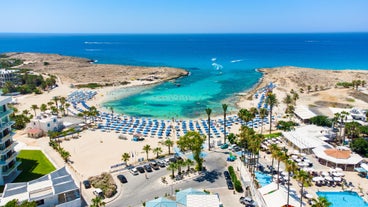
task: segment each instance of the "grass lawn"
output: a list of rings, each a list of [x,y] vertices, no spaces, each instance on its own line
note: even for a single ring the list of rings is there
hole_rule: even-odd
[[[53,166],[53,165],[43,153],[42,151],[38,150],[21,150],[18,155],[17,158],[21,163],[21,165],[17,168],[23,172],[18,176],[14,182],[25,182],[33,180],[43,176],[57,169]]]

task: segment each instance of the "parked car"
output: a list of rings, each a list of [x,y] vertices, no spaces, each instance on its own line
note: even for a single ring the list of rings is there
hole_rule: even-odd
[[[121,183],[127,183],[128,182],[125,176],[121,174],[120,173],[117,177]]]
[[[96,188],[93,192],[94,195],[99,197],[104,198],[104,196],[103,192],[100,188]]]
[[[222,145],[219,147],[222,149],[226,149],[230,146],[226,143]]]
[[[144,173],[145,171],[145,170],[142,166],[139,166],[137,167],[136,168],[139,173]]]
[[[158,160],[157,162],[158,166],[162,167],[162,168],[166,167],[166,162],[163,160]]]
[[[137,169],[135,168],[133,168],[128,171],[133,175],[138,175],[139,174]]]
[[[146,172],[152,172],[152,169],[150,165],[148,164],[146,164],[143,166]]]
[[[148,164],[155,170],[159,170],[160,168],[158,164],[156,163],[158,162],[152,161]]]
[[[255,205],[255,201],[248,197],[240,197],[239,202],[244,205]]]
[[[233,184],[231,180],[227,180],[227,185],[229,190],[234,190],[234,188]]]
[[[86,190],[87,189],[91,188],[91,185],[89,180],[85,180],[84,179],[83,184]]]
[[[225,170],[224,172],[224,176],[226,180],[231,180],[231,178],[229,172]]]

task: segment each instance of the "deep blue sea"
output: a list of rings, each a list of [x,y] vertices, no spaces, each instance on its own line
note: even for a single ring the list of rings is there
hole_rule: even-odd
[[[183,68],[190,71],[190,76],[181,78],[176,81],[181,87],[169,82],[154,86],[126,89],[119,91],[115,91],[113,100],[104,104],[107,107],[113,107],[115,111],[131,115],[165,118],[179,117],[186,118],[205,116],[204,108],[211,107],[215,114],[221,113],[221,103],[227,103],[233,106],[235,101],[234,94],[249,89],[256,84],[261,76],[256,70],[257,68],[283,66],[295,66],[325,69],[368,69],[368,33],[329,33],[327,34],[212,34],[154,35],[116,35],[108,34],[104,35],[70,34],[0,34],[0,52],[32,52],[55,53],[66,55],[84,57],[97,60],[99,64],[117,64],[147,66],[169,66]]]

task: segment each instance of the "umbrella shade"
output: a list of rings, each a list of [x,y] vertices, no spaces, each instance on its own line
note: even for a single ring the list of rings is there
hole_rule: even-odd
[[[339,177],[344,176],[344,174],[342,173],[337,172],[332,174],[334,175],[332,176]]]
[[[341,181],[341,177],[334,177],[333,180],[339,182]]]
[[[311,181],[317,182],[325,179],[321,177],[315,177],[311,179],[313,180]]]
[[[329,176],[327,176],[326,175],[325,180],[329,181],[333,181],[333,178]]]
[[[325,176],[329,176],[329,173],[327,172],[322,172],[322,175]]]
[[[314,197],[310,194],[306,194],[305,197],[309,199],[312,199]]]
[[[339,172],[344,171],[342,169],[337,167],[337,168],[334,169]]]

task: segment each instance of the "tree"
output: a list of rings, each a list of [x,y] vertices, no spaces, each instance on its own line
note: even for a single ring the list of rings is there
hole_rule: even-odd
[[[308,85],[307,88],[308,93],[310,93],[311,89],[312,89],[311,85]]]
[[[168,139],[164,140],[166,141],[161,142],[163,145],[168,147],[168,152],[169,156],[171,153],[170,149],[171,149],[172,146],[173,148],[174,142],[172,140]]]
[[[246,109],[240,109],[238,113],[238,117],[245,122],[249,122],[251,121],[253,117],[252,113],[248,110]]]
[[[230,144],[234,144],[236,139],[236,135],[234,133],[230,133],[227,137],[227,139],[228,139]]]
[[[70,103],[66,103],[65,105],[66,115],[68,115],[68,108],[70,107]]]
[[[296,107],[296,102],[299,98],[299,94],[296,92],[294,92],[292,97],[293,101],[293,103]]]
[[[210,141],[210,133],[211,123],[211,119],[210,114],[211,116],[212,109],[208,108],[205,110],[208,117],[208,122],[207,120],[208,124],[208,148],[209,152],[211,150]]]
[[[228,106],[227,104],[222,104],[223,113],[224,117],[224,139],[223,143],[226,144],[226,135],[227,137],[226,130],[227,126],[226,125],[226,120],[227,122],[226,118],[226,114]]]
[[[89,206],[91,207],[104,207],[106,204],[102,199],[100,196],[96,196],[96,197],[92,199],[92,205]]]
[[[365,79],[364,81],[363,79],[361,82],[362,87],[364,87],[366,83]]]
[[[298,167],[294,161],[292,160],[286,160],[285,165],[286,170],[288,173],[288,186],[287,193],[288,191],[287,200],[287,206],[289,206],[290,189],[290,181],[291,173],[297,172],[295,171],[299,168]]]
[[[277,189],[279,189],[279,185],[280,181],[279,183],[280,167],[280,162],[283,161],[287,160],[287,156],[285,152],[281,150],[279,150],[278,152],[277,150],[276,158],[278,162],[277,173]]]
[[[293,100],[291,95],[289,94],[288,93],[284,99],[283,98],[283,103],[286,103],[284,104],[289,105],[293,103]]]
[[[47,105],[45,104],[41,104],[40,109],[41,112],[45,112],[47,109]]]
[[[205,137],[201,135],[198,132],[190,131],[183,136],[181,136],[177,142],[177,144],[180,149],[180,150],[184,152],[189,150],[192,151],[193,157],[197,164],[196,167],[197,170],[202,170],[203,158],[201,158],[201,156],[202,146],[205,140]]]
[[[288,105],[286,109],[285,113],[288,114],[289,118],[290,121],[291,119],[294,114],[295,109],[294,105]]]
[[[52,99],[55,103],[56,108],[59,108],[58,102],[60,99],[60,97],[56,96],[55,95]]]
[[[351,149],[356,153],[364,157],[368,157],[368,141],[366,139],[362,138],[356,138],[358,139],[354,139],[350,144]]]
[[[127,163],[129,160],[131,156],[130,157],[129,153],[123,153],[122,157],[122,161]]]
[[[69,152],[63,149],[62,150],[61,148],[60,153],[65,162],[69,162],[68,161],[70,157],[71,156]]]
[[[152,150],[150,145],[146,144],[148,145],[143,146],[143,150],[146,154],[146,157],[148,161],[148,155],[149,151],[151,151]]]
[[[31,108],[34,112],[34,116],[36,117],[37,116],[36,111],[36,110],[40,108],[36,105],[34,104],[30,106],[32,107]]]
[[[66,98],[64,97],[60,97],[59,101],[60,100],[61,107],[63,110],[63,116],[65,116],[65,110]]]
[[[27,200],[20,202],[16,199],[14,199],[6,203],[4,207],[36,207],[37,205],[35,201],[29,201]]]
[[[263,127],[264,119],[268,114],[268,113],[267,109],[263,108],[260,108],[259,111],[259,115],[261,119],[261,135],[263,132]]]
[[[277,156],[278,151],[280,151],[279,147],[275,144],[271,144],[270,146],[269,144],[269,149],[271,153],[272,160],[271,164],[272,162],[271,167],[272,165],[272,172],[274,169],[274,159],[278,157]],[[273,179],[273,173],[274,175],[273,171],[271,174],[272,176],[272,181]]]
[[[270,111],[269,109],[270,120],[269,121],[270,125],[269,130],[269,134],[271,134],[272,124],[272,118],[273,108],[278,105],[278,101],[275,94],[271,93],[268,93],[267,97],[266,98],[265,102],[269,107]]]
[[[316,125],[318,126],[322,126],[331,127],[332,123],[331,118],[330,120],[327,116],[319,115],[318,116],[312,117],[310,120],[311,123]]]
[[[298,170],[295,176],[297,180],[301,183],[301,192],[300,203],[300,207],[304,206],[303,205],[303,202],[302,202],[304,190],[304,186],[310,183],[311,179],[311,176],[308,174],[309,173],[303,170],[300,170],[299,172]]]
[[[172,172],[172,173],[171,177],[174,178],[175,176],[174,172],[175,172],[176,169],[178,169],[178,166],[176,162],[170,162],[170,163],[167,168],[167,170],[171,170]]]
[[[352,140],[359,137],[360,133],[360,130],[361,124],[357,123],[359,122],[352,121],[354,122],[349,122],[345,124],[345,130],[344,134],[346,134],[348,138],[350,138]]]
[[[191,166],[194,164],[193,160],[189,159],[187,159],[185,160],[185,164],[187,167],[187,171],[189,171]]]
[[[255,132],[253,129],[246,126],[241,126],[239,136],[239,145],[243,147],[245,153],[246,149],[248,149],[250,148],[251,140],[254,138]],[[248,160],[247,165],[250,166],[250,160]]]
[[[161,147],[157,147],[155,148],[151,151],[154,151],[152,152],[156,154],[156,158],[160,157],[159,156],[162,152],[162,151]]]
[[[312,200],[314,204],[313,203],[312,207],[328,207],[332,205],[332,203],[328,201],[326,197],[321,196],[319,197],[318,198],[318,199],[313,198]]]

